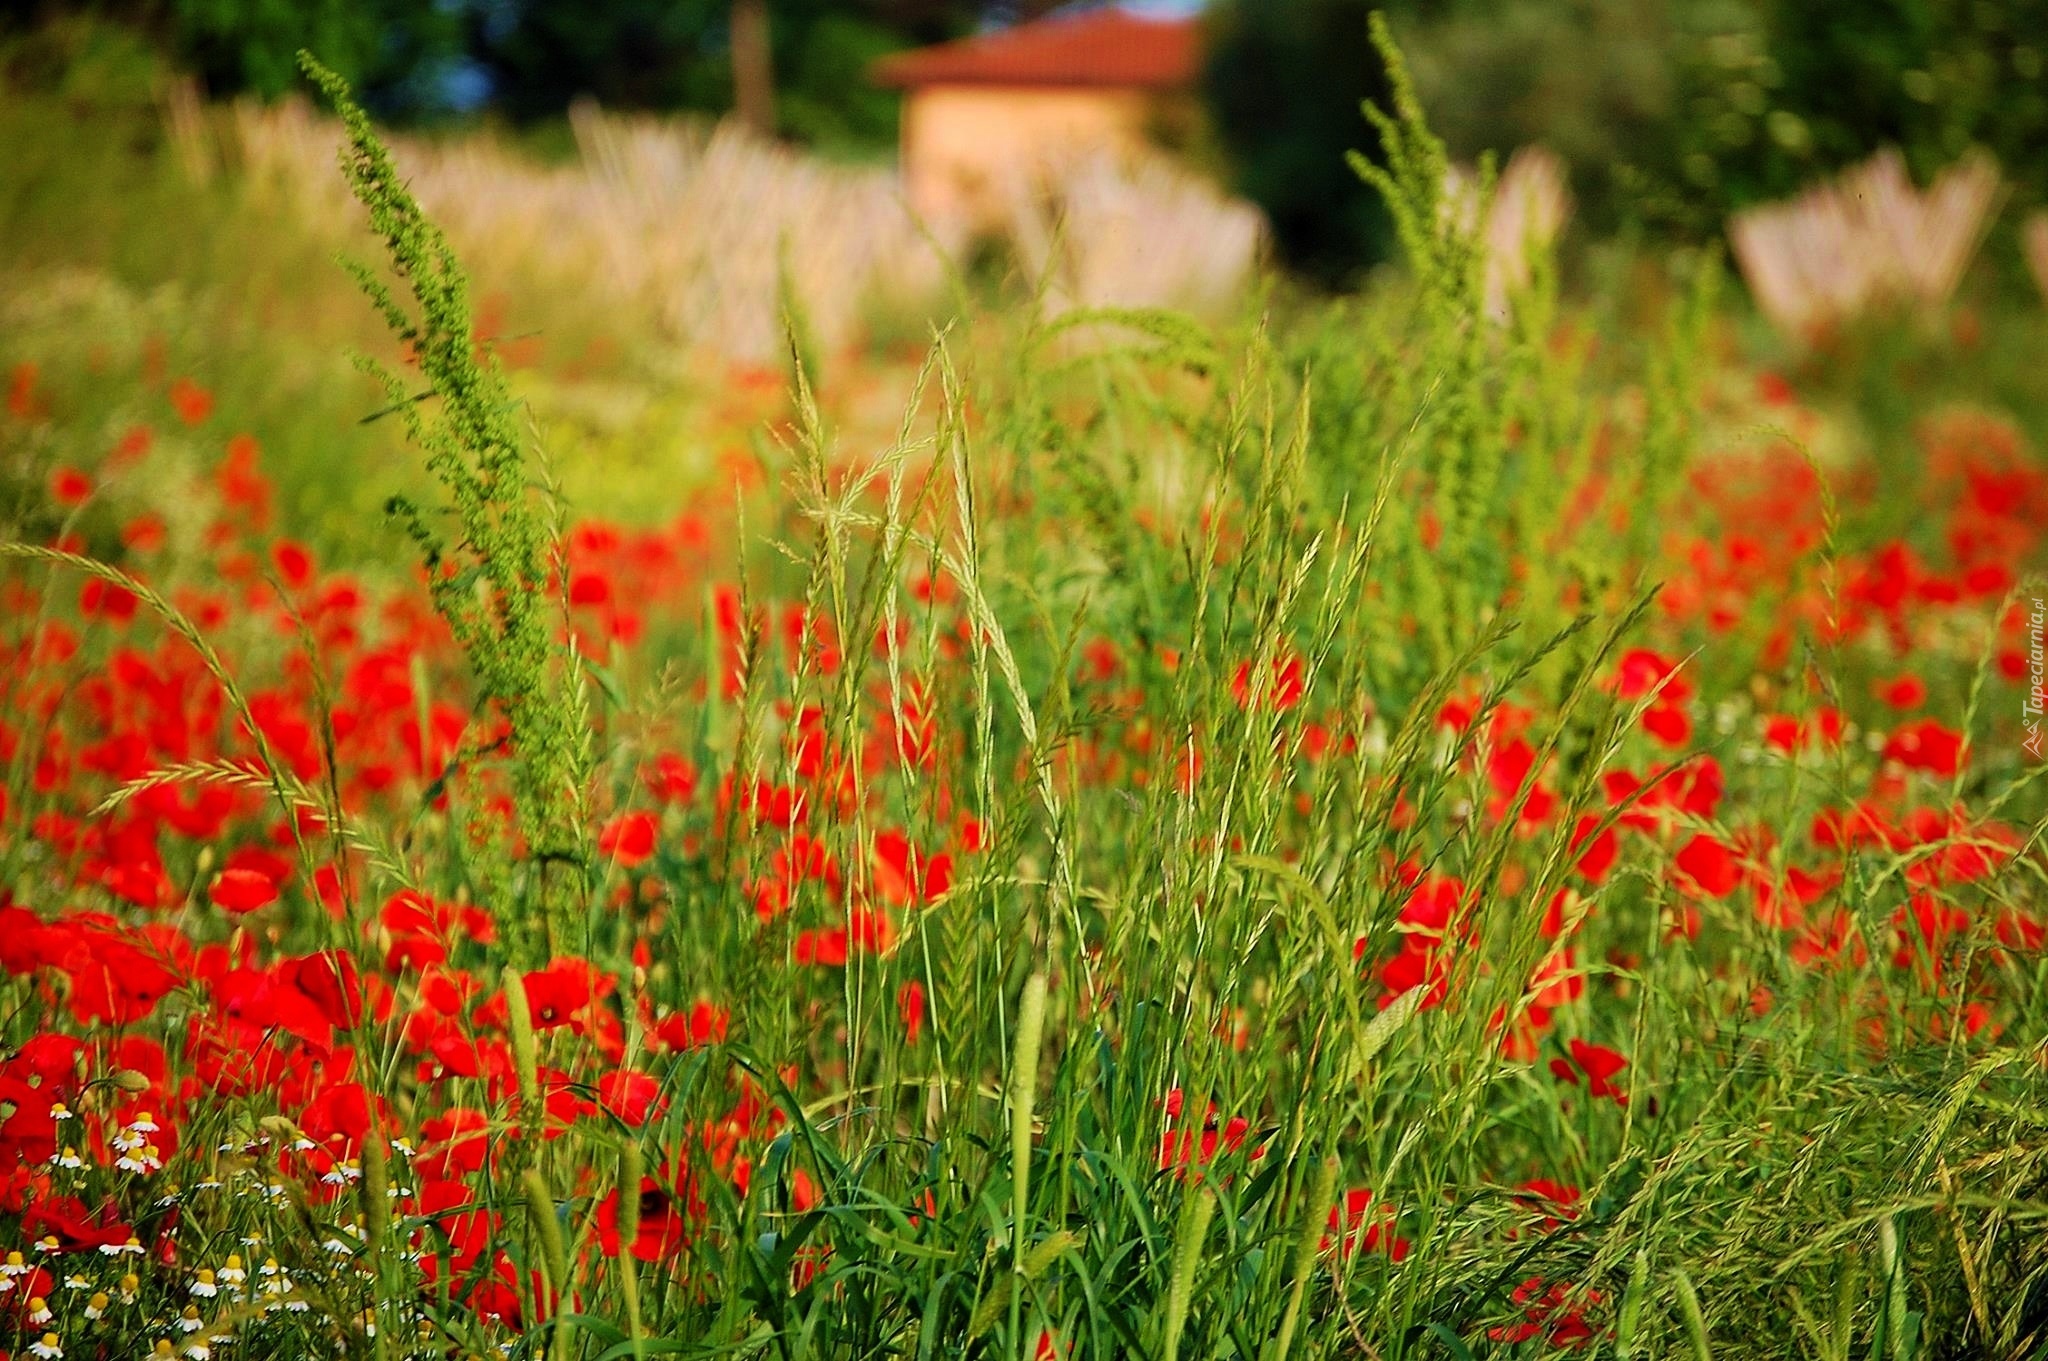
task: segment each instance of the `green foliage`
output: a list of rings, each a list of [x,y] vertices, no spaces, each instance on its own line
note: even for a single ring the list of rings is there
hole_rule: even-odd
[[[2038,150],[2048,136],[2047,9],[2037,0],[1887,0],[1850,11],[1793,0],[1577,0],[1572,4],[1508,1],[1395,7],[1395,19],[1436,124],[1459,157],[1541,141],[1566,157],[1586,216],[1596,230],[1610,231],[1634,219],[1699,237],[1713,236],[1731,210],[1782,195],[1893,143],[1922,183],[1976,145],[1996,154],[2025,202],[2040,202],[2048,187]]]
[[[722,112],[731,107],[733,91],[726,34],[730,0],[627,0],[598,8],[516,3],[503,23],[487,27],[475,55],[497,82],[500,104],[519,118],[554,115],[579,96],[593,97],[608,108]],[[899,97],[872,85],[865,74],[871,61],[908,45],[916,35],[949,36],[966,21],[956,4],[939,20],[875,0],[852,7],[817,0],[778,0],[769,15],[779,133],[825,149],[871,153],[894,148]]]
[[[318,50],[342,77],[364,92],[407,105],[433,99],[428,87],[460,51],[460,13],[449,5],[408,0],[165,0],[164,15],[178,54],[218,93],[246,90],[271,98],[286,94],[296,83],[299,51]]]
[[[400,371],[364,356],[359,367],[376,378],[447,497],[458,537],[452,545],[430,514],[401,496],[390,504],[421,552],[434,602],[474,669],[478,701],[501,709],[507,725],[518,823],[536,876],[527,889],[540,917],[514,913],[506,928],[523,941],[526,960],[542,959],[574,944],[572,912],[582,905],[590,842],[582,802],[591,771],[591,741],[577,661],[556,641],[560,620],[552,527],[536,502],[512,401],[495,360],[477,353],[466,279],[439,229],[426,219],[342,78],[302,53],[301,63],[341,116],[347,140],[341,166],[389,255],[391,270],[411,294],[413,311],[367,265],[351,264],[351,272],[417,366],[427,389],[416,393]]]
[[[2048,173],[2039,151],[2048,139],[2048,4],[2040,0],[1890,0],[1858,8],[1854,22],[1832,22],[1814,6],[1774,0],[1765,7],[1764,45],[1781,78],[1761,116],[1765,135],[1745,143],[1734,159],[1749,178],[1737,178],[1729,197],[1789,191],[1806,177],[1808,162],[1796,154],[1810,141],[1815,161],[1828,167],[1859,159],[1881,142],[1900,145],[1915,173],[1924,180],[1977,145],[1993,152],[2032,203],[2048,197]]]
[[[1287,265],[1319,281],[1334,284],[1391,254],[1393,240],[1383,208],[1343,170],[1343,158],[1355,142],[1356,111],[1363,100],[1386,100],[1386,77],[1366,37],[1373,0],[1222,0],[1205,14],[1207,53],[1202,89],[1236,190],[1263,208]]]

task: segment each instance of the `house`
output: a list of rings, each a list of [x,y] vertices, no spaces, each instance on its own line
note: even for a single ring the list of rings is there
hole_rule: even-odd
[[[898,54],[878,62],[871,73],[878,84],[905,91],[901,125],[901,167],[911,207],[929,220],[981,225],[1000,218],[1007,186],[1053,163],[1087,153],[1138,151],[1157,128],[1186,117],[1200,68],[1199,22],[1192,18],[1152,18],[1111,7],[1054,16],[988,34]]]

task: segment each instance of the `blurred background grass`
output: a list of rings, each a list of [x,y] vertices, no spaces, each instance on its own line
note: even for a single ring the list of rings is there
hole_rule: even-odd
[[[914,231],[887,203],[899,97],[865,78],[876,55],[1041,15],[1052,6],[944,0],[775,0],[770,6],[773,140],[723,184],[739,211],[708,226],[686,196],[624,211],[646,174],[629,165],[596,202],[622,220],[573,248],[547,231],[563,179],[592,164],[591,125],[659,149],[701,145],[706,121],[733,113],[731,6],[722,0],[573,8],[533,0],[273,6],[249,0],[159,0],[155,3],[33,5],[0,22],[0,139],[13,161],[0,190],[0,362],[36,362],[51,390],[132,402],[133,382],[98,384],[107,366],[148,361],[209,391],[222,429],[261,431],[287,528],[342,558],[381,556],[369,513],[417,475],[347,353],[389,349],[332,255],[366,247],[344,205],[293,200],[310,183],[335,192],[319,124],[293,124],[288,53],[309,44],[363,88],[374,112],[403,129],[408,166],[435,165],[474,219],[450,224],[480,289],[480,330],[511,366],[574,504],[630,521],[661,517],[681,486],[763,464],[762,420],[781,412],[778,312],[793,302],[833,427],[852,442],[889,432],[917,350],[936,324],[1006,331],[1046,262],[1010,239],[944,242],[961,274],[919,260],[915,280],[864,281],[834,261],[784,274],[857,236],[871,257],[910,258]],[[1718,250],[1727,216],[1895,144],[1920,182],[1974,146],[1998,155],[2007,179],[1984,246],[1951,308],[1934,319],[1885,312],[1840,328],[1819,346],[1788,342],[1738,296],[1719,342],[1729,354],[1774,370],[1879,457],[1911,458],[1911,417],[1931,399],[1981,402],[2039,429],[2048,401],[2039,355],[2048,321],[2022,261],[2018,224],[2043,200],[2048,122],[2041,69],[2048,0],[1895,0],[1837,25],[1778,0],[1486,5],[1398,0],[1388,6],[1432,119],[1457,157],[1541,143],[1561,154],[1575,208],[1558,254],[1562,288],[1611,345],[1635,345],[1693,252]],[[1342,163],[1346,149],[1377,147],[1356,106],[1386,91],[1365,36],[1366,0],[1226,0],[1201,10],[1206,56],[1199,122],[1172,135],[1177,165],[1255,200],[1270,222],[1272,271],[1233,306],[1311,330],[1387,260],[1391,239],[1373,193]],[[711,250],[729,274],[753,203],[836,174],[843,199],[813,189],[789,212],[832,219],[795,250],[754,250],[754,340],[738,358],[698,343],[646,281],[699,273]],[[618,261],[696,230],[703,242],[623,283]],[[606,112],[572,123],[571,102],[593,96]],[[281,145],[280,130],[300,140],[262,166],[253,147]]]

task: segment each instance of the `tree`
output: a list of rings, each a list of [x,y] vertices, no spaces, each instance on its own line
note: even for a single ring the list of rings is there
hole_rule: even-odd
[[[776,129],[774,98],[774,65],[766,0],[732,0],[729,22],[729,44],[733,74],[735,108],[740,120],[762,136],[774,136]]]
[[[415,102],[426,85],[460,55],[461,23],[451,7],[412,0],[166,0],[161,11],[174,51],[217,94],[248,90],[272,97],[300,87],[295,55],[301,48],[317,51],[330,66],[349,80],[373,107]]]
[[[1377,139],[1361,114],[1362,101],[1388,102],[1385,68],[1368,42],[1368,18],[1379,0],[1223,0],[1209,12],[1203,92],[1237,189],[1265,210],[1283,259],[1294,268],[1324,283],[1339,283],[1362,266],[1384,259],[1392,249],[1391,225],[1379,200],[1346,165],[1346,152],[1356,148],[1377,159]]]

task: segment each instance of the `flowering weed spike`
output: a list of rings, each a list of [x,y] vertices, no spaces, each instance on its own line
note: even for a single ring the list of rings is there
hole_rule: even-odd
[[[1204,1181],[1185,1218],[1180,1239],[1175,1248],[1164,1326],[1162,1353],[1165,1361],[1176,1361],[1191,1299],[1194,1280],[1202,1261],[1202,1252],[1218,1203],[1215,1188]]]
[[[452,546],[444,541],[423,509],[400,497],[389,503],[422,554],[435,607],[448,624],[475,674],[480,698],[501,708],[509,728],[514,806],[536,880],[530,894],[540,913],[508,912],[505,926],[532,964],[581,944],[571,938],[592,865],[581,795],[592,770],[590,734],[576,703],[576,660],[557,637],[558,603],[549,586],[557,551],[547,515],[535,504],[514,405],[496,360],[478,352],[466,278],[445,238],[407,190],[387,150],[340,77],[303,52],[299,64],[332,103],[345,128],[341,170],[387,250],[390,267],[412,296],[410,308],[364,266],[350,270],[398,340],[408,347],[428,388],[414,395],[396,370],[364,358],[359,364],[375,376],[448,497],[460,535]]]
[[[1289,1292],[1279,1328],[1264,1361],[1286,1361],[1299,1320],[1307,1285],[1314,1272],[1315,1259],[1334,1197],[1341,1161],[1334,1155],[1327,1155],[1318,1166],[1312,1192],[1305,1206],[1291,1266]]]

